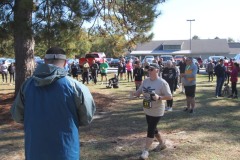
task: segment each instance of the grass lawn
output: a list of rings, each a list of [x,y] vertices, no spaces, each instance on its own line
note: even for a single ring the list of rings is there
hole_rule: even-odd
[[[237,160],[240,156],[240,99],[230,99],[225,97],[215,98],[215,82],[207,82],[207,75],[198,75],[197,80],[196,103],[196,111],[193,115],[182,111],[186,104],[184,95],[179,93],[179,89],[174,96],[173,112],[166,112],[164,117],[160,122],[158,127],[162,132],[167,144],[168,148],[160,152],[150,152],[149,160],[158,160],[160,159],[169,160]],[[103,85],[97,85],[89,84],[88,86],[92,93],[96,101],[97,107],[95,118],[91,125],[80,128],[81,150],[81,160],[135,160],[139,159],[146,135],[146,131],[147,127],[144,114],[141,107],[142,99],[137,99],[129,100],[129,91],[134,90],[134,82],[120,81],[120,88],[116,89],[108,89]],[[11,121],[6,120],[0,123],[0,160],[15,160],[24,159],[23,129],[18,125]],[[0,105],[0,115],[7,117],[9,106],[13,100],[6,100],[1,98]],[[1,97],[14,91],[14,86],[5,85],[1,84],[0,88],[0,92]],[[6,107],[6,111],[1,109]]]

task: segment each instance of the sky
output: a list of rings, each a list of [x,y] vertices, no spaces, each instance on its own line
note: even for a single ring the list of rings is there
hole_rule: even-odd
[[[166,0],[166,2],[159,5],[162,14],[155,20],[153,30],[154,36],[153,40],[185,40],[190,38],[190,22],[186,20],[196,19],[191,22],[191,37],[197,35],[201,39],[213,39],[217,37],[224,39],[232,38],[235,42],[240,42],[240,0]]]

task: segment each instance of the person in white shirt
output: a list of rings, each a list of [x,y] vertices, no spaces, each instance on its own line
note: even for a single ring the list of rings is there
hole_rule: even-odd
[[[2,82],[4,83],[4,78],[6,83],[7,83],[8,67],[8,66],[5,62],[4,60],[3,63],[1,66]]]
[[[137,91],[132,94],[137,97],[141,94],[143,94],[143,109],[146,116],[148,127],[146,142],[145,147],[141,155],[142,160],[143,159],[147,159],[149,155],[149,150],[153,141],[154,137],[159,141],[159,145],[155,148],[156,150],[160,149],[161,150],[166,148],[165,142],[157,128],[157,125],[161,118],[164,114],[165,108],[165,100],[169,100],[172,99],[172,96],[170,88],[168,84],[165,80],[158,76],[159,70],[160,68],[158,64],[154,63],[151,63],[147,68],[147,69],[149,73],[149,77],[145,79]]]

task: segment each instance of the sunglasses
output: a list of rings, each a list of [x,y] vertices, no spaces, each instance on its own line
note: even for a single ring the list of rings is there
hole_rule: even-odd
[[[148,71],[153,71],[155,69],[153,68],[149,68]]]

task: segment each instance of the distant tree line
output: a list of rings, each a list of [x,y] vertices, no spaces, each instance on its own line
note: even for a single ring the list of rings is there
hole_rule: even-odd
[[[232,43],[236,41],[232,38],[230,37],[227,39],[228,43]],[[200,37],[196,35],[195,34],[192,38],[192,40],[196,40],[200,39]],[[221,39],[219,37],[215,37],[214,39]]]

